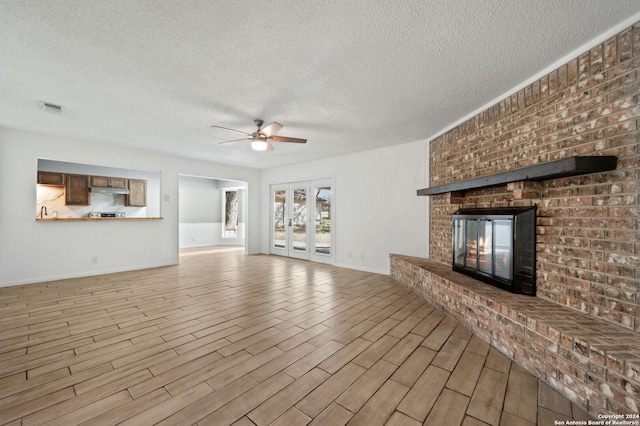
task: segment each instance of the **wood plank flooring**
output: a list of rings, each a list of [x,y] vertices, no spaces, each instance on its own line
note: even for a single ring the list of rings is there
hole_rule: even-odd
[[[222,247],[183,251],[176,266],[0,289],[0,424],[21,425],[154,425],[373,425],[553,425],[555,420],[590,418],[585,413],[445,315],[387,276],[273,256],[247,256],[235,248]]]

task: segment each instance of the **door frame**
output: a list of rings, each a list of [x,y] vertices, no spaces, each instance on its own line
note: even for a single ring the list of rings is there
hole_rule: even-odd
[[[270,236],[270,253],[290,257],[308,260],[310,255],[310,248],[309,244],[310,232],[310,211],[309,194],[310,192],[308,182],[304,181],[284,184],[271,185],[270,192],[271,207]],[[306,243],[304,250],[296,250],[294,243],[295,234],[293,231],[296,225],[292,222],[295,220],[295,193],[299,190],[304,190],[305,194],[304,211],[304,223],[298,223],[304,225],[306,231],[304,239]],[[275,234],[274,229],[276,225],[276,213],[275,202],[276,192],[284,191],[285,195],[284,205],[282,209],[282,218],[277,221],[282,223],[284,233],[284,243],[281,245],[276,245]]]
[[[269,202],[270,207],[269,220],[269,253],[282,256],[298,258],[317,262],[333,264],[335,257],[335,206],[334,200],[335,188],[333,178],[323,178],[325,179],[308,180],[282,183],[270,185],[269,190],[270,197]],[[316,207],[314,189],[320,186],[330,187],[332,196],[329,215],[331,219],[330,246],[329,254],[316,253],[315,246],[315,225]],[[292,250],[293,237],[289,223],[292,211],[292,198],[295,189],[305,189],[307,194],[306,201],[306,231],[306,252]],[[283,211],[284,215],[285,241],[284,247],[276,246],[274,237],[275,215],[274,200],[276,191],[286,191],[286,205]]]

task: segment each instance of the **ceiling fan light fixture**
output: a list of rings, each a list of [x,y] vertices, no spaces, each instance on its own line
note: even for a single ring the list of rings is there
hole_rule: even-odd
[[[245,135],[243,138],[230,140],[219,142],[221,144],[225,144],[233,142],[250,141],[252,149],[258,151],[273,151],[273,147],[272,142],[297,143],[305,143],[308,141],[305,139],[273,135],[276,133],[283,127],[280,123],[274,122],[261,129],[263,122],[261,119],[257,119],[253,122],[258,128],[258,130],[252,133],[220,126],[216,125],[212,125],[211,127],[239,133]]]
[[[268,144],[266,140],[267,139],[259,138],[253,138],[251,142],[251,146],[253,150],[260,151],[266,151],[268,148]]]

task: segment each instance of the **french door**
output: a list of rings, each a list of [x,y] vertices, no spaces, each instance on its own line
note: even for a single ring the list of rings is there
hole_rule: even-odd
[[[286,256],[329,263],[333,263],[333,242],[334,238],[331,220],[333,215],[332,194],[333,190],[331,182],[319,181],[305,181],[271,186],[271,253]]]

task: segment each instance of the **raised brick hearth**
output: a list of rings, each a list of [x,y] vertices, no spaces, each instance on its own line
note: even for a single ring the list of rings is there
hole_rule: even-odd
[[[452,271],[450,267],[425,259],[391,254],[390,259],[392,277],[459,321],[480,337],[524,367],[535,375],[596,416],[603,413],[637,413],[640,405],[638,398],[640,373],[640,341],[636,333],[541,298],[513,294]]]
[[[578,156],[615,156],[617,161],[615,170],[544,180],[539,182],[519,181],[489,187],[429,195],[429,261],[392,256],[392,275],[459,320],[542,379],[594,414],[638,412],[640,404],[640,82],[640,25],[635,24],[430,142],[429,179],[431,187],[446,185]],[[537,206],[536,263],[536,297],[513,295],[451,271],[452,249],[452,215],[460,208]]]

